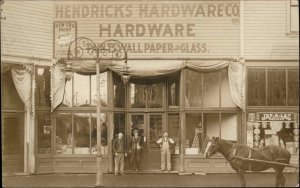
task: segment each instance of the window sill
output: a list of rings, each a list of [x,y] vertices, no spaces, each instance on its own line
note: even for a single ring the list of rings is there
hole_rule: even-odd
[[[299,32],[297,33],[286,33],[286,37],[289,38],[298,38],[299,36]]]

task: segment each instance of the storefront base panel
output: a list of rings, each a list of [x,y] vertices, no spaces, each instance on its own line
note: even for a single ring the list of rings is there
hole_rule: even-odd
[[[42,156],[44,157],[40,157],[36,158],[36,173],[52,173],[54,171],[53,164],[53,157],[49,156]]]
[[[212,173],[229,173],[236,172],[231,168],[229,163],[228,162],[227,164],[225,159],[205,159],[197,158],[199,159],[193,158],[185,158],[184,161],[185,172],[193,172]]]
[[[3,163],[2,169],[3,173],[9,174],[18,173],[24,172],[24,166],[23,157],[19,156],[2,156],[2,165]]]
[[[71,157],[73,158],[67,157],[54,157],[53,162],[54,173],[96,173],[97,170],[96,157]],[[102,160],[102,171],[103,173],[107,173],[109,168],[108,161],[107,157],[103,157]]]

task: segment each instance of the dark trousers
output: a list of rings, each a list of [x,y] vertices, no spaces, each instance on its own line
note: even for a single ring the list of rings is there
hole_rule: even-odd
[[[141,153],[141,149],[137,150],[139,149],[133,149],[131,153],[130,162],[131,169],[134,170],[134,168],[139,170],[140,168]]]

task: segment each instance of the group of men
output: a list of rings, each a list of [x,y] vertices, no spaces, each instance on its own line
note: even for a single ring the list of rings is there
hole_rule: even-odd
[[[144,142],[143,137],[139,135],[139,133],[137,129],[136,128],[133,132],[133,136],[131,138],[129,142],[129,150],[128,150],[130,157],[130,163],[131,171],[140,171],[141,169],[140,165],[141,159],[141,155],[144,144]],[[112,150],[114,155],[115,167],[115,175],[125,175],[124,172],[124,158],[127,157],[127,152],[125,144],[125,141],[123,137],[123,133],[119,133],[117,138],[114,139],[113,142]],[[162,137],[158,139],[156,143],[160,145],[161,151],[161,170],[165,172],[166,162],[166,157],[167,159],[167,170],[171,172],[171,154],[170,147],[175,143],[173,139],[169,137],[167,132],[164,132]]]

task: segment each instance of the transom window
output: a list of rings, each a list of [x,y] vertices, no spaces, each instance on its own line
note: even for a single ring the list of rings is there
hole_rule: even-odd
[[[298,80],[299,74],[299,69],[281,68],[283,69],[275,68],[249,68],[247,72],[248,78],[247,77],[248,83],[247,100],[248,106],[299,106],[299,78]]]

